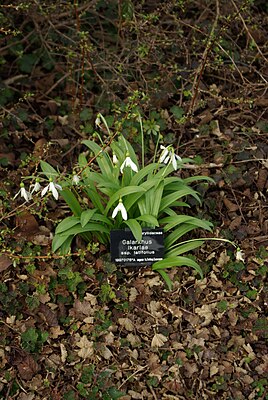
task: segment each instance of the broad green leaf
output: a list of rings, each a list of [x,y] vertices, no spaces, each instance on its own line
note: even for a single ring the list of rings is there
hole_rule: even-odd
[[[92,185],[91,184],[92,188],[88,187],[84,189],[92,203],[93,203],[94,207],[97,208],[102,214],[104,211],[104,207],[102,203],[100,195],[97,191],[95,187]]]
[[[141,215],[149,213],[144,202],[144,198],[141,199],[140,198],[144,196],[144,194],[154,186],[158,183],[158,179],[150,179],[150,180],[143,182],[139,187],[143,189],[143,192],[139,193],[136,193],[132,195],[127,197],[124,202],[124,204],[127,210],[129,210],[133,205],[138,203],[139,209],[140,207],[140,213]],[[138,202],[139,198],[140,199],[140,201]]]
[[[145,177],[156,169],[160,165],[157,163],[152,163],[154,164],[150,164],[143,168],[134,175],[131,180],[131,185],[138,185]]]
[[[113,222],[107,217],[101,214],[97,213],[95,213],[92,217],[92,221],[97,221],[102,222],[107,225],[112,227],[113,226]]]
[[[153,264],[152,269],[156,271],[168,268],[184,266],[188,266],[191,267],[198,272],[201,278],[203,278],[203,272],[200,266],[193,260],[187,257],[182,256],[179,256],[175,257],[169,257],[157,262]]]
[[[101,170],[102,174],[106,175],[107,176],[111,176],[113,171],[113,165],[108,155],[99,145],[94,142],[90,140],[84,140],[81,142],[93,151],[96,157],[96,160]]]
[[[46,162],[41,160],[40,163],[41,168],[44,174],[49,178],[55,178],[59,176],[59,174],[51,165]]]
[[[75,235],[88,232],[92,232],[92,231],[109,233],[110,231],[107,227],[100,224],[92,223],[87,223],[83,228],[81,225],[77,226],[75,226],[64,232],[64,236],[67,235]]]
[[[70,216],[61,221],[57,226],[55,232],[56,234],[63,233],[67,230],[80,223],[80,219],[79,218],[74,216]]]
[[[184,215],[175,215],[177,216],[172,216],[166,217],[160,220],[160,224],[165,224],[164,229],[164,231],[168,231],[173,228],[181,224],[186,222],[201,228],[211,231],[212,225],[209,221],[201,220],[201,219],[190,216]]]
[[[140,241],[142,238],[142,229],[139,223],[134,219],[130,219],[123,222],[129,227],[133,234],[136,240]]]
[[[96,209],[88,209],[90,210],[83,211],[80,217],[81,226],[84,227],[90,220],[96,211]]]
[[[172,205],[174,202],[182,197],[189,195],[190,195],[194,197],[200,202],[199,198],[197,194],[194,190],[190,188],[186,188],[186,189],[179,190],[174,193],[169,194],[162,198],[159,211],[161,211],[167,207],[172,206]]]
[[[165,270],[160,269],[156,271],[161,275],[161,276],[165,282],[168,288],[168,290],[172,290],[173,284],[169,276]]]
[[[196,229],[196,225],[195,227],[194,225],[185,223],[185,224],[180,225],[180,227],[179,227],[168,235],[164,240],[165,244],[165,248],[168,250],[170,249],[171,245],[175,242],[181,237],[188,232],[194,229]]]
[[[157,218],[155,218],[155,216],[147,214],[143,214],[145,215],[142,215],[136,218],[137,220],[142,221],[154,226],[154,227],[157,226],[158,228],[159,224]]]
[[[72,191],[68,189],[65,189],[61,191],[61,194],[65,201],[67,203],[74,215],[80,217],[81,213],[83,210],[75,196],[72,192]]]
[[[191,242],[182,244],[178,244],[178,245],[166,253],[166,257],[174,257],[179,255],[184,254],[199,247],[203,245],[204,241],[205,240],[201,240],[197,239]]]
[[[118,137],[118,142],[123,151],[124,151],[125,148],[125,153],[128,152],[131,159],[138,167],[139,165],[136,154],[133,148],[129,142],[125,139],[123,135],[122,135]]]
[[[69,252],[71,243],[73,239],[74,235],[62,235],[56,234],[53,239],[52,242],[52,251],[55,252],[59,249],[61,249],[61,253],[64,254],[68,253]]]
[[[154,215],[157,219],[159,212],[159,210],[162,199],[163,190],[164,186],[164,180],[162,179],[158,181],[157,185],[146,192],[145,196],[146,210],[148,214]]]
[[[121,197],[127,196],[133,193],[144,193],[145,191],[145,189],[143,187],[139,186],[127,186],[117,191],[110,199],[106,207],[105,212],[106,216],[111,207],[115,202],[119,200],[120,196]],[[126,208],[126,205],[125,206]]]

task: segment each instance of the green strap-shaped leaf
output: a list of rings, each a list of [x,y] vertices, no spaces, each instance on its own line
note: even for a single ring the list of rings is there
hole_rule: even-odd
[[[183,223],[189,223],[198,227],[211,231],[212,225],[213,224],[208,221],[202,220],[198,218],[190,216],[184,215],[175,215],[177,216],[172,216],[166,217],[160,220],[160,224],[165,224],[164,229],[165,231],[169,231],[169,230],[174,228]]]
[[[80,225],[75,226],[64,232],[64,236],[69,235],[75,235],[88,232],[95,232],[93,231],[99,232],[103,232],[108,233],[111,231],[105,226],[100,224],[94,223],[88,223],[83,227]]]
[[[172,205],[174,202],[182,197],[189,195],[191,195],[197,199],[200,203],[200,200],[196,192],[192,189],[188,187],[184,189],[176,191],[175,193],[170,193],[172,194],[167,195],[162,198],[160,206],[159,211],[161,211],[167,207],[172,206]]]
[[[53,239],[52,242],[52,251],[55,252],[59,249],[61,249],[61,254],[67,254],[70,250],[71,243],[74,237],[74,235],[60,235],[56,234]]]
[[[133,234],[136,240],[139,241],[142,239],[142,229],[140,225],[137,220],[133,219],[130,219],[123,222],[129,227]]]
[[[81,214],[83,210],[74,194],[73,194],[71,190],[67,189],[65,189],[60,192],[65,201],[68,205],[72,211],[74,215],[80,217]]]
[[[152,163],[154,164],[150,164],[143,168],[134,175],[133,176],[131,180],[131,185],[138,185],[146,176],[152,172],[158,167],[158,163]]]
[[[114,194],[110,199],[106,207],[105,211],[105,215],[107,215],[108,212],[111,207],[115,202],[119,200],[120,196],[121,197],[127,196],[134,193],[144,193],[145,191],[145,189],[143,187],[139,186],[129,186],[122,188],[115,193]]]
[[[113,169],[113,165],[111,161],[109,156],[102,149],[99,145],[94,142],[90,140],[83,140],[82,143],[92,150],[97,157],[96,160],[97,161],[102,173],[103,174],[107,176],[112,176]]]
[[[44,174],[49,178],[55,178],[59,176],[59,174],[51,165],[46,162],[41,160],[40,163],[41,168]]]
[[[173,257],[178,256],[182,254],[184,254],[199,247],[203,245],[204,241],[205,240],[201,240],[197,239],[189,243],[179,244],[175,247],[169,251],[166,252],[166,257]]]
[[[153,226],[154,227],[158,227],[159,225],[157,218],[155,218],[155,216],[147,214],[143,214],[145,215],[142,215],[136,218],[137,220],[145,222]]]
[[[63,233],[69,229],[80,223],[80,221],[79,217],[71,216],[70,216],[61,221],[57,226],[55,232],[56,234]]]
[[[173,284],[169,276],[165,270],[160,269],[156,271],[162,276],[162,277],[166,284],[168,288],[168,290],[171,290],[173,286]]]
[[[187,257],[179,256],[175,257],[169,257],[157,262],[153,264],[152,269],[157,271],[160,270],[168,268],[184,266],[188,266],[191,267],[198,272],[201,278],[203,278],[203,272],[200,266],[193,260]]]
[[[181,237],[185,234],[192,230],[196,228],[194,225],[185,223],[185,224],[180,225],[177,229],[172,232],[164,239],[165,245],[165,247],[167,250],[171,248],[172,244],[174,243]]]
[[[90,210],[86,210],[82,212],[80,218],[81,226],[84,227],[90,220],[96,211],[96,209],[88,209]]]

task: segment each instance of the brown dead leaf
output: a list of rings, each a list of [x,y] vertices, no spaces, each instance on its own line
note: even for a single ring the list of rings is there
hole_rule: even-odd
[[[59,326],[52,326],[50,329],[50,336],[51,338],[56,339],[60,336],[65,334],[65,331],[61,329],[62,328],[58,325]]]
[[[33,233],[38,231],[39,227],[39,225],[36,219],[31,213],[27,211],[23,211],[23,212],[19,214],[16,218],[16,225],[19,229],[15,232],[20,235],[25,234],[33,234]]]
[[[123,327],[128,331],[130,331],[130,332],[134,330],[134,325],[132,321],[128,318],[119,318],[118,320],[119,324]]]
[[[141,340],[140,337],[131,333],[130,332],[127,336],[127,339],[129,342],[133,347],[138,346],[141,344]]]
[[[11,265],[12,265],[13,262],[12,261],[8,256],[4,255],[0,255],[0,272],[2,272],[6,270]]]
[[[163,315],[163,311],[161,309],[161,303],[158,301],[151,301],[147,306],[148,310],[153,316],[157,318],[161,318]]]
[[[226,207],[227,208],[229,212],[233,212],[238,210],[239,208],[240,207],[236,204],[232,203],[229,199],[225,198],[223,198],[223,202]]]
[[[236,216],[232,221],[229,226],[229,229],[233,231],[237,229],[239,227],[240,227],[242,221],[242,217],[240,216]]]
[[[35,396],[35,394],[33,393],[28,393],[30,394],[25,393],[21,393],[17,399],[20,400],[34,400]]]
[[[130,289],[129,302],[134,302],[136,299],[138,295],[138,292],[136,288],[133,287]]]
[[[268,375],[268,355],[266,354],[267,355],[263,355],[263,363],[262,363],[255,368],[255,370],[259,373],[257,374],[264,375]]]
[[[36,373],[38,372],[39,368],[38,364],[36,362],[33,357],[25,352],[24,357],[21,361],[17,366],[20,377],[25,380],[31,380]]]
[[[45,148],[47,144],[47,140],[44,138],[42,138],[36,141],[33,152],[33,155],[38,158],[43,156],[44,152],[45,152]]]
[[[70,310],[69,315],[79,319],[84,318],[85,316],[89,317],[90,315],[91,317],[94,312],[94,309],[91,304],[90,302],[83,300],[85,301],[81,301],[77,299],[74,302],[73,308]]]
[[[45,304],[43,304],[41,303],[38,309],[38,310],[46,324],[51,327],[55,327],[59,325],[56,313],[48,306]]]
[[[86,336],[87,335],[83,335],[81,338],[78,334],[76,339],[80,339],[76,342],[76,346],[80,348],[80,349],[78,352],[78,356],[84,359],[91,357],[94,353],[93,341],[89,341]]]
[[[196,374],[194,373],[198,372],[198,367],[196,363],[194,362],[185,362],[183,366],[185,370],[185,374],[187,378],[192,378],[193,374]]]
[[[210,367],[210,377],[211,377],[217,374],[219,370],[219,368],[217,364],[216,363],[212,363]]]
[[[104,359],[109,360],[112,356],[113,358],[113,355],[111,351],[107,346],[102,343],[97,346],[97,349],[100,354]]]
[[[213,312],[216,306],[214,305],[216,304],[204,304],[201,308],[197,307],[195,310],[196,314],[205,319],[201,324],[201,326],[206,326],[210,324],[210,323],[213,319]]]
[[[62,364],[63,363],[65,363],[68,355],[65,345],[62,343],[60,343],[61,357]]]
[[[148,361],[148,365],[150,370],[150,374],[151,376],[155,376],[161,379],[163,375],[163,371],[160,362],[160,360],[157,354],[151,353],[150,354]]]
[[[151,343],[151,347],[156,348],[154,347],[158,348],[163,346],[166,341],[167,343],[168,339],[168,338],[162,334],[160,334],[156,333],[153,338]]]

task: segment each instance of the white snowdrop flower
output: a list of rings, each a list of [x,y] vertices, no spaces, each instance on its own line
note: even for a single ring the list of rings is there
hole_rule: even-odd
[[[236,255],[236,261],[240,261],[244,262],[244,253],[239,249],[241,248],[237,248]]]
[[[177,155],[174,153],[174,149],[170,146],[166,147],[161,145],[160,147],[162,150],[162,152],[160,156],[159,163],[163,163],[167,165],[169,163],[171,163],[173,167],[174,170],[176,171],[178,167],[177,165],[177,161],[182,161],[181,157]]]
[[[41,190],[41,186],[38,179],[36,179],[35,184],[30,186],[30,188],[33,187],[32,191],[31,189],[31,194],[35,192],[37,192]]]
[[[76,185],[79,183],[80,179],[80,177],[76,174],[74,174],[72,179],[72,183]]]
[[[134,172],[138,172],[138,169],[136,165],[131,159],[129,156],[128,152],[126,155],[126,157],[120,168],[120,172],[123,173],[123,169],[126,167],[130,167]]]
[[[41,194],[42,198],[48,191],[52,192],[53,197],[57,200],[58,200],[59,194],[58,195],[58,190],[62,190],[62,187],[60,185],[53,182],[51,178],[50,181],[48,185],[42,190]]]
[[[123,204],[122,200],[120,197],[119,202],[117,206],[114,210],[112,214],[112,218],[115,218],[119,211],[120,213],[121,211],[122,218],[125,220],[127,220],[127,213],[126,209]]]
[[[26,190],[24,186],[24,183],[20,183],[20,189],[18,193],[14,196],[14,199],[18,196],[20,195],[26,202],[30,201],[32,198],[32,197],[31,193]]]
[[[167,164],[169,160],[170,156],[169,155],[169,151],[168,147],[166,147],[162,145],[160,147],[162,150],[162,152],[160,156],[159,163],[163,163]]]
[[[177,161],[182,161],[180,156],[177,155],[173,152],[175,151],[173,151],[170,157],[172,165],[174,170],[176,171],[178,167],[177,165]]]
[[[112,160],[114,165],[118,164],[118,162],[119,162],[117,157],[115,153],[113,153],[113,157]]]
[[[96,120],[95,121],[95,125],[98,127],[100,127],[101,123],[101,119],[98,113]]]

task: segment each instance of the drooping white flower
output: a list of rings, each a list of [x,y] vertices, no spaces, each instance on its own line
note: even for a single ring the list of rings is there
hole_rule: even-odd
[[[98,113],[96,120],[95,121],[95,125],[98,127],[100,127],[101,121],[101,119]]]
[[[127,220],[127,212],[125,206],[124,206],[121,198],[120,197],[119,202],[117,206],[114,210],[112,214],[112,218],[115,218],[119,211],[121,214],[123,219],[126,220]]]
[[[114,165],[117,165],[118,163],[119,162],[117,157],[115,153],[113,153],[113,157],[112,160]]]
[[[120,172],[123,173],[123,169],[126,167],[130,167],[134,172],[138,172],[138,170],[137,166],[131,159],[128,153],[127,152],[126,157],[120,168]]]
[[[174,149],[170,157],[172,165],[174,170],[176,171],[178,167],[177,165],[177,161],[182,161],[181,157],[175,154],[174,151]]]
[[[159,163],[163,163],[167,165],[169,163],[171,163],[173,167],[174,170],[176,171],[178,167],[177,165],[177,161],[182,161],[181,157],[175,154],[174,149],[170,146],[166,147],[162,145],[160,147],[162,150],[162,152],[159,159]]]
[[[243,251],[240,250],[240,248],[237,248],[236,255],[236,261],[240,261],[244,262],[244,255]]]
[[[35,184],[30,186],[30,188],[33,187],[32,191],[31,189],[31,194],[35,192],[37,192],[41,190],[41,186],[39,182],[39,179],[36,179]]]
[[[163,163],[167,164],[167,163],[169,159],[169,151],[168,147],[162,146],[164,145],[160,145],[160,147],[162,150],[162,152],[160,156],[159,163]]]
[[[42,190],[41,194],[42,198],[48,191],[52,192],[53,197],[57,200],[58,200],[59,194],[58,195],[58,190],[62,190],[62,187],[58,184],[54,183],[52,179],[50,179],[50,181],[48,185]]]
[[[20,183],[20,189],[16,195],[15,194],[14,199],[18,196],[20,195],[21,197],[25,199],[26,202],[30,201],[32,198],[32,194],[25,189],[24,183]]]
[[[80,179],[80,177],[76,174],[74,174],[72,179],[72,183],[76,185],[79,183]]]

